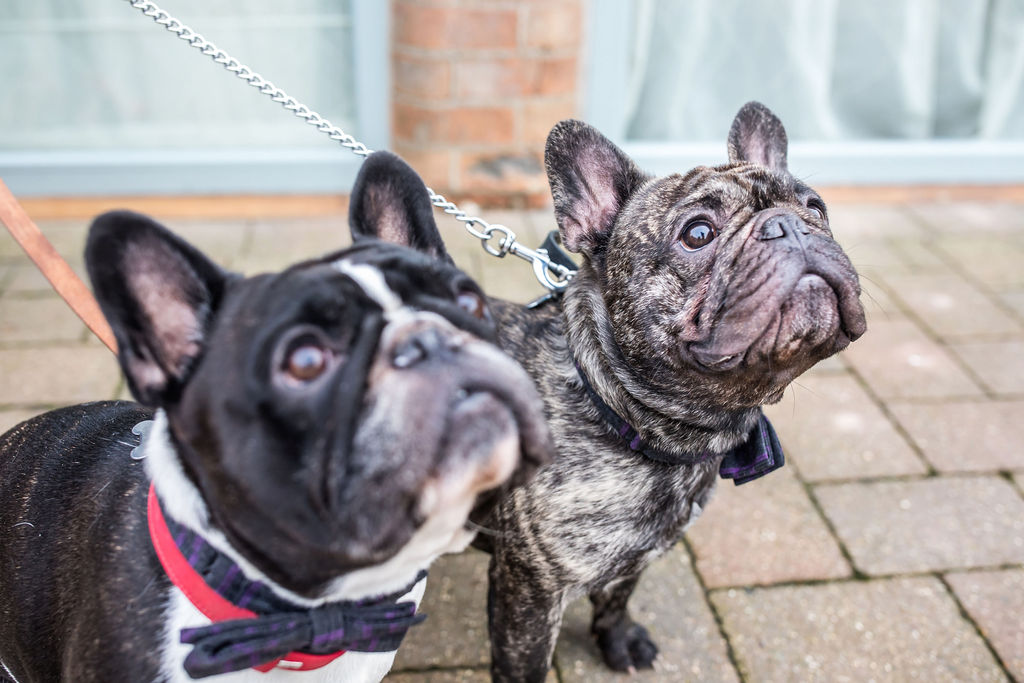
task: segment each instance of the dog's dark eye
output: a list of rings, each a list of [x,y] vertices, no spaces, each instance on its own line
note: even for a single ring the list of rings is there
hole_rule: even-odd
[[[824,207],[817,199],[810,199],[807,203],[807,208],[817,215],[818,219],[822,222],[826,222],[826,215]]]
[[[468,290],[464,290],[457,295],[456,301],[458,306],[478,319],[485,319],[487,316],[487,307],[482,297],[474,292]]]
[[[302,340],[290,348],[285,359],[284,368],[289,377],[300,382],[309,382],[322,375],[328,366],[329,352],[312,340]]]
[[[687,225],[684,229],[679,239],[685,249],[692,251],[698,250],[713,241],[716,236],[715,228],[709,223],[703,220],[697,220]]]

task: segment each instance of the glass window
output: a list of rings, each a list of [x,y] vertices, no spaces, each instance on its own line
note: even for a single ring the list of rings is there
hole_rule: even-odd
[[[793,141],[880,140],[1003,140],[1024,138],[1024,1],[1011,0],[643,0],[632,4],[633,31],[623,116],[624,138],[633,141],[720,142],[734,114],[746,100],[761,100],[781,116]]]
[[[323,147],[325,141],[243,82],[233,80],[230,74],[122,1],[45,0],[4,0],[0,5],[0,68],[10,88],[0,100],[0,151],[266,148]],[[229,0],[160,0],[160,6],[345,130],[351,129],[355,116],[351,0]]]

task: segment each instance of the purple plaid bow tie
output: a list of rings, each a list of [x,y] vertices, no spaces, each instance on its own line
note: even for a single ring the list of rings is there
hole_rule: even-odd
[[[180,636],[181,642],[194,646],[184,663],[184,668],[193,679],[251,668],[277,659],[294,650],[322,654],[340,651],[383,652],[397,650],[408,628],[424,620],[425,615],[415,615],[416,605],[410,602],[371,605],[335,604],[304,611],[288,612],[215,623],[201,628],[182,629]]]
[[[708,452],[680,455],[657,449],[644,442],[638,431],[602,400],[590,383],[578,362],[576,368],[584,389],[591,401],[598,410],[604,420],[631,449],[654,461],[670,465],[695,465],[722,456],[719,473],[722,478],[733,479],[735,485],[742,485],[782,467],[785,461],[783,452],[773,427],[763,412],[745,442],[725,454]]]

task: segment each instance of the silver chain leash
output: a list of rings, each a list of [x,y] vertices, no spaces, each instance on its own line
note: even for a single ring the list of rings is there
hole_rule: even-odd
[[[133,7],[250,85],[356,155],[364,158],[373,152],[365,145],[333,124],[201,36],[149,0],[125,0]],[[531,262],[537,280],[551,292],[560,292],[566,287],[574,271],[551,260],[545,249],[530,249],[517,241],[515,233],[507,227],[499,224],[491,224],[479,217],[469,215],[455,204],[428,187],[431,203],[464,225],[469,234],[479,239],[484,250],[493,256],[503,258],[509,253]]]

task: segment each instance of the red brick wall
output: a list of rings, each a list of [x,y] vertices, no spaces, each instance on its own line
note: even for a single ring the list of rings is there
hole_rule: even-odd
[[[560,119],[578,116],[580,52],[582,46],[583,0],[392,0],[393,18],[392,53],[393,84],[392,135],[394,149],[416,169],[433,189],[451,197],[472,199],[485,206],[537,206],[548,202],[549,194],[543,168],[543,143],[552,125]]]

